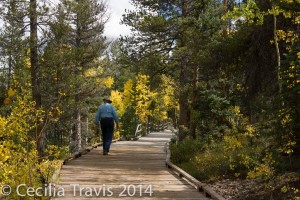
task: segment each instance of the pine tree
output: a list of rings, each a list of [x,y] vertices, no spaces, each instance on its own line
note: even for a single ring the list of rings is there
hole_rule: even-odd
[[[197,84],[199,77],[199,70],[202,57],[207,56],[203,53],[207,50],[208,45],[213,38],[213,35],[219,33],[220,20],[221,16],[217,14],[219,10],[223,8],[221,2],[212,0],[210,1],[191,1],[187,0],[181,1],[146,1],[140,0],[138,1],[132,1],[136,7],[136,11],[131,11],[124,16],[123,23],[133,27],[134,32],[132,37],[123,38],[125,45],[124,52],[142,68],[137,68],[137,72],[145,72],[150,75],[151,79],[154,79],[156,75],[163,73],[172,75],[176,81],[178,86],[176,91],[179,101],[180,108],[179,115],[179,137],[181,141],[186,136],[182,133],[187,129],[193,130],[191,134],[195,138],[195,122],[191,120],[191,110],[193,107],[189,104],[190,100],[194,103],[196,94],[195,93]],[[190,90],[195,91],[190,95]],[[209,14],[210,12],[215,14]]]
[[[23,59],[26,54],[25,42],[24,37],[25,32],[24,25],[24,19],[26,15],[25,11],[26,7],[26,3],[13,0],[1,2],[2,16],[2,26],[0,34],[0,45],[1,59],[2,67],[1,65],[2,74],[1,72],[2,79],[0,103],[1,101],[1,104],[6,96],[3,96],[9,88],[13,87],[13,75],[16,70],[21,70],[23,63]],[[22,77],[14,76],[20,83]]]
[[[76,150],[80,150],[82,146],[81,142],[82,140],[82,128],[81,126],[82,122],[83,104],[87,97],[96,93],[102,87],[94,82],[96,77],[89,78],[85,75],[89,70],[98,68],[100,64],[99,62],[103,52],[105,50],[106,46],[105,38],[102,36],[105,24],[107,20],[106,13],[106,4],[102,1],[93,0],[89,1],[64,1],[62,5],[68,10],[67,22],[72,29],[69,36],[69,43],[72,53],[72,59],[71,63],[72,67],[70,73],[73,76],[72,81],[72,87],[71,94],[74,98],[74,129],[76,145]]]

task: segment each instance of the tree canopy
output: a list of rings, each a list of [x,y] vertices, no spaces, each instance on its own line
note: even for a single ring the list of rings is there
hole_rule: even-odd
[[[297,172],[299,177],[300,133],[300,0],[130,0],[135,9],[124,11],[121,23],[131,27],[132,33],[110,42],[103,34],[108,17],[108,4],[101,0],[78,1],[66,0],[52,4],[46,1],[31,0],[27,1],[6,0],[0,2],[0,142],[0,185],[9,184],[15,187],[21,183],[30,183],[37,186],[49,182],[51,175],[60,165],[59,159],[82,149],[99,140],[99,130],[93,128],[93,120],[96,111],[104,96],[110,95],[120,118],[121,128],[114,138],[129,139],[133,137],[138,123],[143,125],[169,123],[174,127],[177,142],[171,146],[173,161],[200,179],[212,179],[224,176],[260,179],[271,185],[271,180],[287,172]],[[299,191],[285,185],[284,191],[299,197]],[[14,175],[18,170],[20,177]]]

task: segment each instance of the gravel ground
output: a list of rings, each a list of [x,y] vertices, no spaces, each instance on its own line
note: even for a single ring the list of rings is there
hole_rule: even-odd
[[[258,180],[250,179],[224,179],[212,182],[207,182],[208,185],[219,194],[223,196],[225,199],[232,200],[291,200],[296,199],[296,195],[300,200],[300,186],[299,175],[294,173],[292,174],[286,174],[266,183]],[[284,194],[281,190],[285,185],[288,189]],[[295,192],[298,188],[299,192]]]

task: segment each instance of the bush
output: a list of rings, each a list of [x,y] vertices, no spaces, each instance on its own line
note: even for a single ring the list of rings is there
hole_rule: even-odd
[[[196,178],[200,180],[205,180],[210,179],[208,180],[216,179],[223,175],[227,173],[230,169],[229,165],[230,165],[229,161],[224,154],[222,148],[217,148],[210,150],[206,150],[203,154],[199,154],[194,157],[191,162],[195,167],[197,171],[192,173],[192,175]]]
[[[34,102],[29,101],[24,94],[24,97],[17,97],[16,100],[12,106],[12,111],[10,115],[6,117],[0,116],[0,185],[9,185],[12,189],[12,191],[16,191],[17,186],[21,184],[25,184],[34,188],[44,187],[44,184],[51,180],[52,175],[55,170],[59,169],[62,163],[54,158],[59,157],[58,148],[57,146],[49,146],[48,151],[49,155],[41,159],[38,155],[35,138],[33,133],[36,127],[35,120],[41,117],[42,110],[36,110]],[[20,199],[20,196],[14,192],[7,199]],[[1,187],[0,189],[0,197],[2,194]]]
[[[271,153],[264,149],[265,144],[264,144],[262,139],[254,134],[245,133],[241,133],[234,128],[227,132],[222,141],[212,139],[208,144],[206,140],[196,139],[198,140],[186,139],[183,141],[176,144],[172,144],[170,147],[171,151],[171,160],[176,164],[196,178],[203,180],[210,179],[215,179],[225,175],[232,176],[255,178],[270,179],[274,174],[273,158]]]
[[[197,153],[201,152],[205,149],[204,144],[201,140],[195,140],[188,138],[183,141],[179,143],[174,143],[170,145],[171,157],[171,161],[178,164],[181,163],[189,162]]]
[[[184,170],[186,171],[196,178],[201,180],[208,179],[212,179],[216,178],[225,173],[229,170],[229,166],[228,159],[224,155],[224,149],[222,145],[212,144],[209,146],[202,140],[185,139],[184,141],[177,144],[173,144],[170,146],[171,154],[171,161],[176,164]]]

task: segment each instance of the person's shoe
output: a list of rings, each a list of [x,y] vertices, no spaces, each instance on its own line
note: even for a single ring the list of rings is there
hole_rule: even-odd
[[[103,155],[108,155],[108,151],[104,150],[103,151]]]

